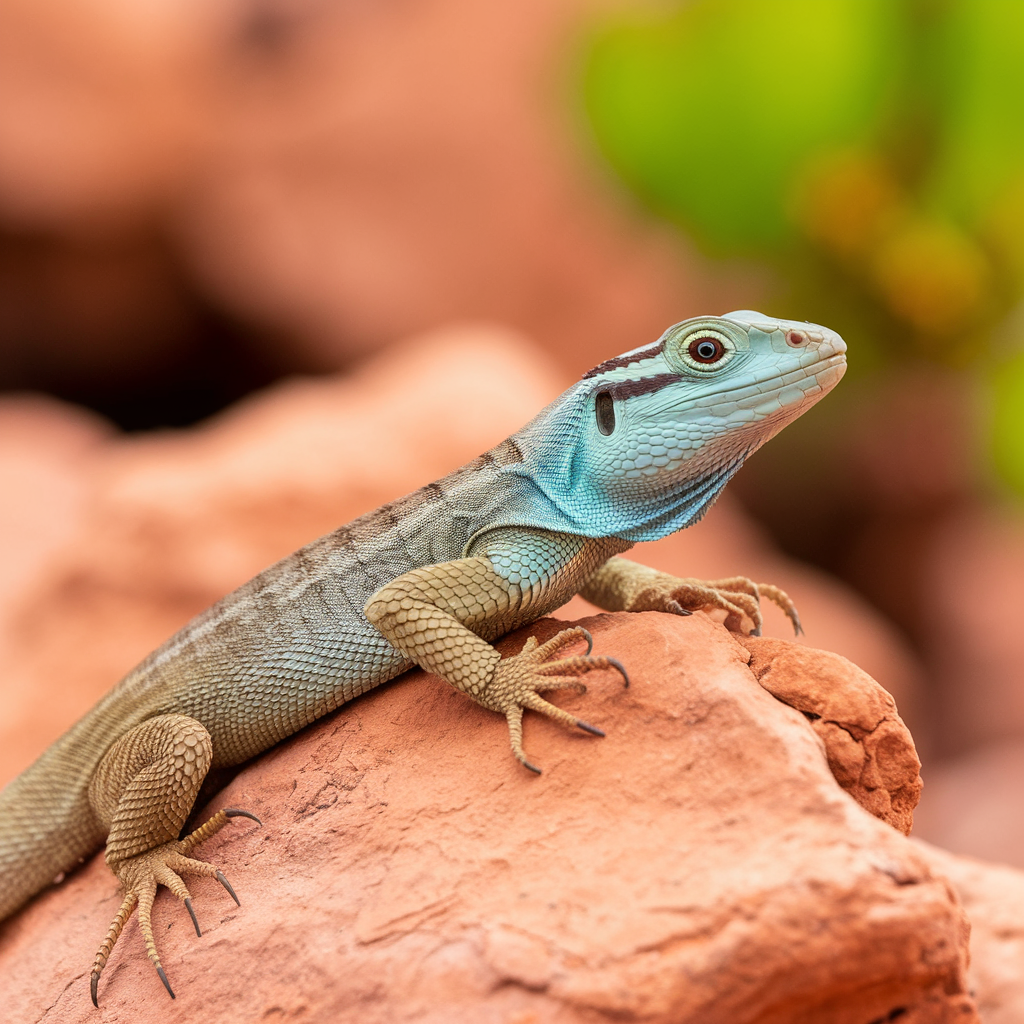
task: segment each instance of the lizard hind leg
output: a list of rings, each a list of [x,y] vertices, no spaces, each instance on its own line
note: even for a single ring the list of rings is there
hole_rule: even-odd
[[[105,860],[119,880],[125,896],[93,963],[90,987],[93,1004],[97,1004],[99,977],[126,923],[136,905],[147,954],[171,998],[175,998],[157,951],[150,915],[158,886],[163,884],[183,903],[199,936],[201,932],[182,873],[215,877],[238,903],[231,886],[215,866],[189,857],[195,847],[221,829],[231,817],[242,816],[259,821],[246,811],[222,810],[181,841],[177,837],[189,814],[212,759],[212,740],[200,722],[182,715],[163,715],[147,720],[121,737],[107,752],[92,778],[89,797],[96,814],[109,830]]]

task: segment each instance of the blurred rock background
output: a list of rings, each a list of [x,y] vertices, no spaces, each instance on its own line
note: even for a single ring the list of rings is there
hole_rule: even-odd
[[[1024,8],[1015,0],[718,0],[626,4],[609,0],[384,0],[84,1],[73,9],[44,0],[9,0],[0,10],[0,389],[0,745],[4,779],[24,765],[142,654],[206,604],[309,537],[441,473],[505,435],[588,365],[649,340],[683,317],[741,307],[830,324],[850,342],[850,371],[840,390],[750,460],[710,520],[655,552],[661,565],[696,575],[770,571],[802,601],[811,644],[846,653],[895,692],[923,752],[925,788],[915,833],[953,850],[1024,866],[1024,664],[1018,652],[1024,606],[1024,130]],[[208,424],[193,425],[274,384]]]

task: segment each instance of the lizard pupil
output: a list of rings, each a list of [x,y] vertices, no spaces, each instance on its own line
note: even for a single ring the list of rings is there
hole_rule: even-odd
[[[703,363],[710,363],[717,362],[724,353],[724,347],[718,340],[705,337],[694,341],[690,347],[690,355],[697,361]]]
[[[603,435],[611,435],[615,428],[616,423],[614,405],[614,401],[609,391],[602,391],[597,394],[595,402],[595,411],[598,428]]]

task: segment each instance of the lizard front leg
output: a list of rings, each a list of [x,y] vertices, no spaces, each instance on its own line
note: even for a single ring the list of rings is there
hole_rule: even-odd
[[[627,559],[612,557],[595,571],[580,590],[580,596],[608,611],[639,611],[656,610],[685,615],[703,608],[720,608],[727,612],[726,627],[739,632],[744,616],[751,622],[753,635],[759,635],[763,626],[759,603],[761,596],[769,599],[784,611],[792,623],[796,634],[803,632],[795,605],[784,591],[770,584],[758,584],[745,577],[708,581],[675,577]]]
[[[99,977],[133,909],[138,906],[139,922],[148,955],[170,996],[175,997],[160,961],[152,931],[151,912],[158,885],[165,885],[185,904],[198,936],[200,929],[182,873],[215,877],[238,904],[238,899],[224,875],[212,865],[189,857],[195,847],[221,829],[231,817],[242,816],[260,822],[254,815],[235,809],[223,809],[181,841],[177,838],[190,813],[211,762],[213,750],[210,734],[201,723],[184,715],[171,714],[152,717],[124,734],[106,753],[90,781],[89,798],[97,817],[108,829],[105,859],[122,885],[123,901],[94,960],[91,978],[91,997],[96,1006]]]
[[[540,773],[528,760],[522,748],[522,718],[524,709],[532,709],[562,723],[602,736],[603,732],[543,699],[539,693],[559,689],[586,690],[578,676],[597,668],[614,668],[626,676],[622,665],[613,658],[585,655],[554,657],[590,634],[578,627],[566,629],[541,646],[532,636],[519,654],[503,659],[488,641],[560,605],[577,590],[580,582],[607,553],[597,552],[594,541],[543,531],[509,531],[488,539],[489,556],[471,557],[416,569],[399,577],[372,596],[365,609],[369,621],[396,647],[424,669],[440,676],[484,707],[506,715],[513,754],[527,769]]]

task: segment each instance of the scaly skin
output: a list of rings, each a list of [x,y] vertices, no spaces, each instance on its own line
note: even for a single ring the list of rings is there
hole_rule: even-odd
[[[532,637],[519,654],[501,660],[491,641],[559,607],[577,592],[607,610],[660,610],[681,615],[705,607],[725,609],[728,628],[760,630],[760,596],[778,603],[800,629],[793,603],[777,588],[741,577],[713,582],[678,579],[615,556],[639,541],[655,539],[698,521],[748,455],[837,384],[845,367],[845,344],[828,329],[741,312],[675,324],[658,342],[598,365],[514,436],[451,475],[355,521],[295,552],[199,616],[134,669],[99,704],[0,794],[0,919],[106,842],[106,860],[122,885],[123,902],[95,958],[90,983],[95,1003],[101,970],[136,905],[148,955],[173,997],[154,942],[149,913],[159,884],[182,900],[200,932],[182,874],[214,875],[235,895],[219,870],[190,856],[195,847],[242,811],[222,810],[187,838],[178,838],[209,768],[244,762],[319,717],[416,665],[439,675],[481,705],[506,716],[514,757],[533,771],[522,747],[522,711],[532,709],[570,726],[602,733],[539,696],[556,689],[585,689],[579,677],[598,669],[626,670],[613,658],[592,656],[586,631],[568,628],[540,647]],[[586,639],[587,653],[568,653]]]

